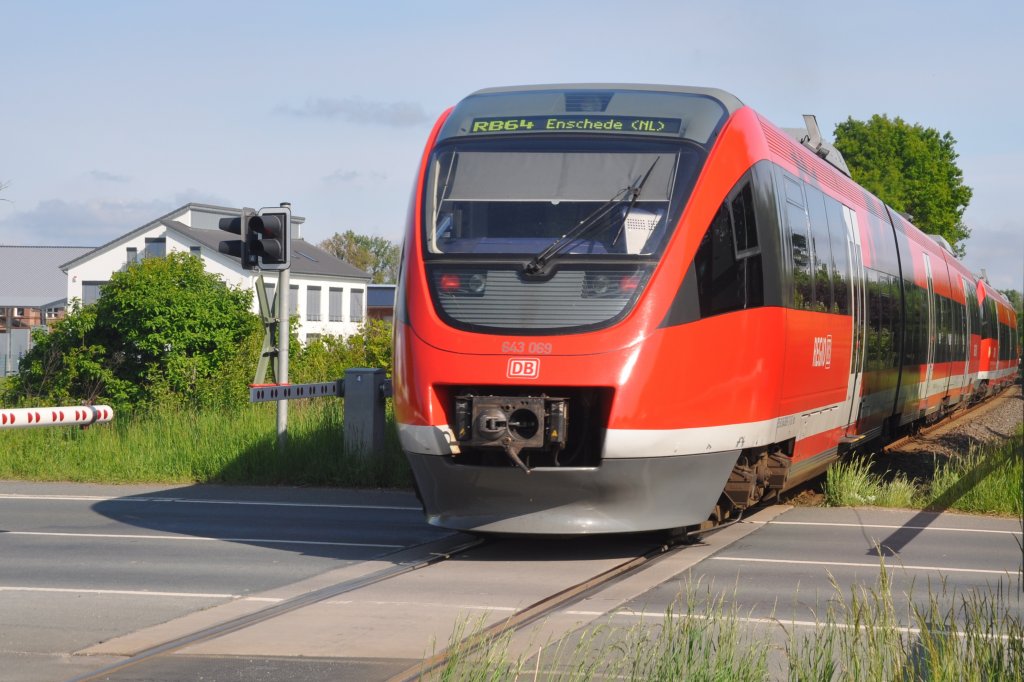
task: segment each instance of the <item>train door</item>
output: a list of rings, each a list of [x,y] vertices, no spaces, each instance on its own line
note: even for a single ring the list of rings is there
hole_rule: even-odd
[[[851,308],[853,326],[850,376],[848,386],[846,412],[848,416],[847,425],[855,425],[860,413],[865,347],[865,285],[860,236],[856,214],[844,205],[842,210],[847,237],[847,245],[850,258]]]
[[[929,254],[923,254],[924,266],[927,282],[927,344],[925,377],[922,383],[921,393],[920,397],[924,404],[926,413],[928,409],[928,398],[931,394],[931,386],[934,370],[936,347],[936,317],[933,275]]]

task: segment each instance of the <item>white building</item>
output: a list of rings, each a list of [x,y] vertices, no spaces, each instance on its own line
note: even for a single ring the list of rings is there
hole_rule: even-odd
[[[220,218],[240,216],[241,210],[194,203],[189,203],[61,266],[67,277],[67,301],[77,298],[85,304],[93,303],[101,294],[101,288],[115,272],[123,270],[130,264],[149,256],[164,256],[173,252],[189,252],[202,259],[206,270],[221,277],[229,285],[254,289],[258,273],[242,269],[239,259],[218,252],[219,242],[238,237],[217,228]],[[344,336],[356,332],[366,316],[367,290],[371,276],[301,238],[302,217],[292,216],[292,250],[290,262],[290,313],[300,317],[298,333],[301,342],[324,335]],[[262,272],[271,301],[277,280],[277,272]],[[253,295],[253,310],[258,313],[258,303]]]

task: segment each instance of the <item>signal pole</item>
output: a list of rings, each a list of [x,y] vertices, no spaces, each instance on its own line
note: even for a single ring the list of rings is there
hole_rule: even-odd
[[[219,229],[239,235],[240,239],[226,240],[219,242],[219,252],[240,258],[242,268],[248,270],[279,271],[277,294],[278,306],[278,334],[276,350],[271,354],[267,353],[270,341],[267,335],[255,382],[260,384],[265,378],[267,355],[276,356],[275,381],[280,385],[288,385],[288,370],[290,330],[290,276],[291,232],[291,202],[281,202],[278,208],[262,208],[257,212],[250,208],[242,208],[239,218],[222,218],[219,222]],[[280,400],[277,406],[277,433],[278,451],[282,454],[287,442],[287,400]],[[258,276],[257,287],[261,289],[257,294],[261,309],[261,316],[265,321],[270,313],[262,308],[266,305],[262,276]],[[267,325],[268,329],[272,326],[272,322]]]
[[[290,264],[279,272],[278,289],[279,293],[278,348],[278,363],[277,367],[279,375],[274,377],[278,384],[289,384],[290,306]],[[277,432],[278,452],[283,453],[287,443],[287,430],[288,400],[282,400],[277,402]],[[288,209],[289,216],[291,206],[290,202],[282,202],[279,207]],[[284,238],[290,242],[290,228]],[[290,254],[290,243],[286,248]]]

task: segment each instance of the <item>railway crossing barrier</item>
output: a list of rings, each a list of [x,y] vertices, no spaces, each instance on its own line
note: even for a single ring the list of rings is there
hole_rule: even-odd
[[[391,382],[386,378],[385,371],[379,368],[351,368],[346,370],[344,378],[335,381],[299,384],[254,384],[250,386],[250,403],[272,402],[323,397],[340,397],[345,399],[344,426],[344,447],[346,451],[365,456],[381,451],[385,443],[385,413],[386,399],[391,396]]]
[[[107,423],[113,419],[114,411],[112,407],[105,405],[93,406],[70,406],[0,409],[0,429],[30,428],[34,427],[79,425],[85,427],[95,423]]]

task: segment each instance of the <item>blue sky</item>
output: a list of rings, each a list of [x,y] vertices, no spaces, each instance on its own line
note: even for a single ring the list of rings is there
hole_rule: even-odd
[[[1024,4],[1004,1],[835,2],[715,0],[450,2],[196,2],[0,0],[0,60],[5,70],[0,95],[0,184],[0,243],[98,245],[189,201],[259,207],[289,200],[306,221],[304,236],[316,242],[344,229],[400,240],[415,168],[430,127],[441,111],[479,87],[564,82],[629,82],[711,86],[726,89],[782,127],[799,127],[803,113],[814,113],[827,137],[838,121],[883,113],[954,134],[966,182],[975,192],[965,220],[972,229],[966,262],[974,270],[985,267],[997,288],[1024,288],[1024,214],[1012,200],[1024,193],[1024,138],[1021,134]]]

